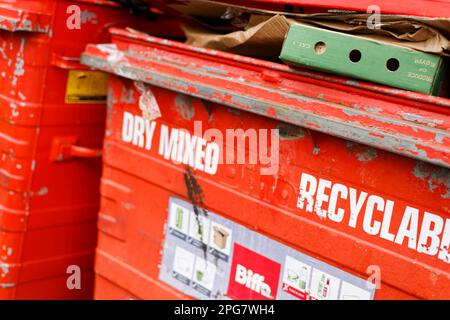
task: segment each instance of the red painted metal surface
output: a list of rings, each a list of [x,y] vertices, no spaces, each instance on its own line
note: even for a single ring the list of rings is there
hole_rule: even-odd
[[[364,202],[362,211],[373,213],[371,223],[386,221],[390,233],[399,230],[409,206],[418,212],[418,226],[423,224],[425,211],[450,226],[449,194],[450,190],[448,112],[449,100],[333,77],[248,58],[188,46],[170,41],[114,29],[113,43],[118,47],[89,46],[82,57],[82,63],[115,73],[111,78],[104,155],[104,168],[101,186],[102,201],[99,217],[99,235],[96,259],[96,298],[184,299],[189,297],[158,280],[161,254],[164,244],[169,197],[173,196],[190,201],[185,183],[186,165],[166,160],[159,151],[160,131],[156,129],[150,146],[148,140],[128,142],[123,139],[124,114],[131,114],[138,118],[143,115],[139,103],[141,93],[137,90],[133,80],[146,82],[161,110],[162,117],[155,121],[157,129],[163,125],[173,129],[181,129],[198,136],[194,126],[200,122],[203,130],[216,129],[226,136],[226,129],[280,129],[280,167],[276,175],[261,175],[261,164],[220,164],[215,175],[196,170],[195,177],[204,194],[203,205],[206,209],[361,278],[368,278],[368,266],[378,266],[381,271],[381,288],[376,290],[375,299],[448,299],[450,284],[447,231],[442,236],[441,256],[428,254],[409,247],[408,241],[396,243],[377,234],[369,234],[362,226],[361,218],[354,228],[346,222],[338,223],[298,206],[300,180],[306,174],[354,189],[360,195],[366,193],[396,204],[389,219],[380,212],[371,211]],[[347,213],[351,210],[349,202],[342,199],[338,206]]]
[[[65,100],[68,72],[75,69],[89,69],[79,64],[79,56],[87,43],[105,42],[109,37],[106,29],[113,25],[120,26],[137,25],[138,20],[109,1],[0,1],[0,299],[35,299],[39,298],[68,299],[87,299],[92,297],[94,251],[96,243],[96,222],[99,203],[99,183],[102,162],[98,159],[104,132],[105,104],[66,104]],[[74,4],[79,5],[84,16],[80,30],[69,30],[66,25],[67,7]],[[68,275],[66,271],[69,265],[78,265],[82,272],[82,290],[69,290],[66,283]]]
[[[382,286],[375,294],[376,299],[432,298],[442,299],[449,298],[450,275],[448,262],[410,250],[406,243],[400,246],[389,241],[368,235],[359,226],[355,229],[323,219],[296,207],[300,177],[304,172],[395,201],[400,208],[396,208],[392,221],[392,231],[400,222],[401,208],[407,205],[438,214],[449,222],[448,197],[450,176],[448,170],[381,150],[354,143],[325,134],[284,124],[276,120],[254,115],[245,111],[237,112],[222,105],[195,98],[191,99],[174,91],[150,86],[164,116],[156,121],[158,127],[163,124],[171,128],[184,129],[193,134],[195,121],[201,121],[204,130],[215,128],[224,134],[227,129],[269,129],[287,127],[290,134],[280,136],[280,170],[276,176],[261,176],[258,165],[222,164],[214,176],[197,171],[196,178],[204,194],[204,204],[207,209],[246,226],[294,248],[363,278],[368,276],[365,272],[370,265],[378,265],[381,269]],[[150,151],[122,141],[123,119],[125,111],[140,117],[141,111],[137,104],[140,94],[135,89],[132,81],[114,76],[111,81],[111,105],[109,109],[103,175],[101,187],[102,201],[99,219],[99,238],[96,260],[97,285],[95,295],[97,299],[139,298],[144,299],[183,299],[188,297],[158,280],[168,206],[170,195],[188,200],[184,177],[186,167],[164,159],[158,152],[159,133],[157,128]]]

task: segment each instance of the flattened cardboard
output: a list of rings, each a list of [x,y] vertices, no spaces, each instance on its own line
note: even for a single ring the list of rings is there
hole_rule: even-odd
[[[187,43],[192,45],[230,52],[243,55],[268,58],[275,58],[279,55],[285,35],[289,29],[290,23],[284,16],[278,16],[268,17],[255,16],[250,20],[248,29],[227,34],[219,34],[215,33],[210,30],[199,25],[187,24],[183,27],[187,38]]]
[[[380,29],[370,29],[366,23],[371,14],[348,13],[342,14],[334,13],[298,14],[246,8],[242,6],[236,6],[205,0],[182,0],[168,6],[180,14],[199,22],[204,22],[197,17],[204,17],[214,21],[229,21],[228,33],[236,31],[236,25],[242,26],[242,20],[246,13],[251,16],[250,21],[256,21],[254,16],[272,17],[278,15],[282,15],[292,22],[301,22],[327,28],[331,30],[340,31],[364,36],[375,40],[388,42],[417,50],[446,56],[450,56],[450,19],[438,18],[434,19],[399,15],[380,15]],[[225,27],[221,26],[221,33],[217,32],[217,28],[213,24],[207,25],[203,23],[203,29],[202,33],[218,38],[217,42],[223,41]],[[251,44],[245,44],[246,38],[241,38],[234,35],[226,35],[229,37],[236,36],[236,41],[240,39],[243,46],[250,46]],[[214,42],[201,42],[207,47]],[[185,30],[189,33],[189,25]],[[281,39],[278,35],[273,39]],[[237,19],[240,23],[235,23]],[[246,30],[246,26],[241,29]]]

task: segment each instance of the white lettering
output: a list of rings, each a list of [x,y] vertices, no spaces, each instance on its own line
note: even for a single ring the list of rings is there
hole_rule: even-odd
[[[357,190],[353,188],[349,188],[350,194],[350,213],[349,226],[356,228],[356,225],[359,214],[367,196],[367,192],[361,192],[359,197],[357,200]]]
[[[148,120],[145,120],[145,124],[146,142],[145,149],[147,150],[151,150],[153,138],[156,126],[156,123]]]
[[[254,272],[250,269],[248,269],[244,266],[237,264],[236,266],[235,281],[240,284],[243,285],[251,290],[256,292],[268,298],[271,298],[271,289],[268,284],[264,282],[265,277],[259,274]]]
[[[204,170],[204,166],[202,162],[205,156],[205,151],[204,149],[206,145],[206,141],[204,139],[200,138],[198,138],[196,147],[195,162],[195,168],[199,170]]]
[[[215,143],[209,143],[206,148],[205,163],[205,172],[209,174],[214,175],[217,171],[219,161],[219,157],[220,151],[219,146]]]
[[[450,264],[450,219],[445,219],[438,215],[424,211],[422,217],[419,209],[409,206],[404,207],[398,229],[394,229],[400,219],[394,219],[396,204],[393,200],[386,200],[378,195],[370,195],[366,192],[324,179],[319,179],[302,171],[301,177],[297,207],[307,212],[315,212],[321,217],[326,217],[335,222],[340,223],[344,220],[344,216],[349,210],[348,226],[354,228],[360,227],[365,233],[373,236],[377,235],[381,238],[399,245],[403,246],[406,238],[408,248],[427,255],[434,256],[443,261]],[[329,202],[327,210],[323,208],[325,202]],[[361,211],[363,213],[360,219]]]
[[[423,253],[433,256],[437,254],[439,246],[440,241],[439,236],[442,232],[443,228],[443,219],[437,215],[425,211],[424,215],[418,243],[417,251]],[[431,227],[432,223],[434,226],[433,230]],[[429,244],[427,243],[431,240]]]
[[[337,209],[337,213],[336,210],[337,200],[339,196],[339,193],[342,199],[347,199],[348,194],[348,190],[347,187],[341,184],[337,183],[338,184],[334,184],[331,190],[328,211],[328,215],[329,219],[336,222],[340,222],[342,221],[344,216],[345,210],[340,208]]]
[[[305,200],[307,201],[307,205],[305,210],[309,212],[312,212],[314,203],[314,195],[316,191],[317,185],[317,181],[315,177],[311,175],[304,173],[302,173],[300,185],[300,194],[298,200],[297,207],[301,209],[305,208],[304,207]]]
[[[389,229],[391,224],[392,214],[393,212],[394,202],[390,200],[387,200],[386,203],[383,220],[381,228],[380,237],[389,241],[393,242],[395,238],[394,234],[390,233]]]
[[[176,160],[176,154],[177,150],[176,145],[178,137],[178,131],[179,130],[175,129],[170,130],[170,138],[169,135],[169,128],[165,125],[161,125],[161,132],[159,150],[159,154],[163,156],[166,159],[172,159]]]
[[[450,263],[450,250],[449,252],[450,246],[450,219],[446,219],[445,227],[442,238],[441,242],[440,251],[438,257],[441,260],[447,263]]]
[[[402,245],[405,237],[408,237],[408,247],[412,249],[416,249],[417,238],[418,226],[418,217],[419,213],[418,209],[407,206],[404,213],[395,241],[395,243]]]
[[[124,112],[123,116],[122,133],[122,140],[127,143],[131,142],[133,138],[133,134],[134,116],[130,113],[128,112]]]
[[[324,217],[328,216],[326,210],[323,210],[322,207],[323,203],[328,201],[329,198],[327,194],[325,194],[325,190],[331,188],[331,181],[330,181],[324,179],[320,179],[316,195],[316,203],[315,210],[316,214],[320,216],[320,217]]]
[[[381,211],[384,209],[384,201],[381,197],[373,195],[372,195],[368,197],[365,213],[363,221],[363,228],[366,233],[373,235],[377,235],[379,232],[381,227],[381,223],[378,221],[374,221],[373,216],[374,210]]]
[[[185,139],[185,151],[183,159],[183,163],[188,165],[192,167],[194,167],[195,160],[194,155],[195,145],[197,141],[197,136],[192,136],[188,134],[186,134]]]
[[[138,116],[134,116],[134,132],[132,144],[138,146],[142,148],[144,147],[144,137],[145,127],[144,120],[142,117]]]

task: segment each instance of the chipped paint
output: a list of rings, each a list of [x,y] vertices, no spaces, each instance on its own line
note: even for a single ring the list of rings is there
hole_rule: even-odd
[[[137,101],[135,101],[134,92],[132,88],[127,88],[124,86],[122,86],[121,89],[120,101],[127,104],[133,104]],[[111,101],[112,105],[115,102],[111,100],[115,98],[114,97],[108,90],[108,101]],[[110,88],[107,89],[110,90]]]
[[[400,115],[402,118],[408,121],[415,122],[420,124],[424,124],[432,127],[443,124],[443,120],[441,119],[430,119],[426,117],[417,114],[409,113],[405,113],[401,112]]]
[[[25,95],[21,92],[19,90],[18,94],[19,98],[24,101],[28,100],[27,99]]]
[[[20,47],[17,53],[16,58],[15,67],[13,75],[14,75],[12,82],[12,85],[15,86],[17,85],[18,78],[23,76],[25,73],[25,68],[24,70],[25,63],[24,58],[24,54],[25,38],[21,37]]]
[[[11,110],[11,116],[14,117],[14,118],[19,116],[19,112],[17,108],[17,105],[15,103],[11,102],[10,106]]]
[[[195,109],[193,105],[193,98],[194,97],[183,94],[181,94],[180,93],[176,95],[175,100],[175,106],[178,113],[186,120],[191,120],[195,115]]]
[[[312,150],[313,155],[317,156],[320,152],[320,147],[318,146],[314,146],[313,148],[313,152]]]
[[[5,245],[2,246],[2,251],[3,251],[6,253],[1,256],[0,257],[1,260],[5,261],[12,255],[13,251],[14,250],[10,247],[8,247]]]
[[[135,207],[132,203],[126,202],[125,201],[122,205],[124,209],[129,210],[133,210]]]
[[[231,113],[237,116],[239,116],[241,114],[240,110],[232,108],[227,108],[227,112]]]
[[[51,19],[48,15],[38,12],[28,12],[24,10],[18,8],[10,7],[5,8],[0,8],[0,29],[13,32],[19,31],[34,32],[45,33],[49,32],[50,26],[49,24]],[[11,14],[16,15],[15,17],[10,16]],[[5,13],[1,12],[6,9]]]
[[[49,192],[48,188],[46,187],[42,187],[39,191],[35,193],[38,196],[44,196],[48,194]]]
[[[375,114],[379,114],[382,110],[382,108],[380,107],[373,107],[373,106],[371,107],[368,106],[364,107],[365,110],[371,113]]]
[[[378,153],[377,150],[371,147],[358,144],[358,143],[350,141],[347,141],[346,146],[349,151],[353,154],[356,155],[358,161],[363,162],[369,162],[374,160],[378,157]]]
[[[90,12],[86,10],[85,10],[81,12],[81,23],[84,24],[89,23],[93,24],[97,24],[98,23],[97,18],[97,14],[93,12]]]
[[[98,45],[98,49],[102,51],[104,53],[108,54],[107,61],[112,64],[114,64],[118,62],[123,59],[124,55],[121,51],[120,52],[115,44],[100,44],[102,45]]]
[[[294,140],[302,138],[304,138],[306,134],[305,129],[304,129],[300,127],[284,123],[279,123],[277,126],[278,132],[277,130],[277,135],[279,136],[281,140]]]
[[[450,199],[450,170],[445,168],[433,166],[423,162],[417,161],[414,167],[413,171],[413,175],[417,178],[427,183],[428,189],[432,192],[436,192],[438,189],[442,198]]]
[[[4,278],[9,272],[9,264],[3,263],[2,264],[1,262],[0,267],[1,272],[0,277]]]
[[[144,118],[151,121],[161,117],[161,111],[155,96],[150,88],[151,87],[142,82],[138,81],[135,82],[135,86],[140,93],[139,101],[138,104]]]
[[[224,69],[222,69],[209,66],[205,65],[201,65],[200,68],[212,73],[214,73],[222,75],[226,75],[229,73]]]
[[[447,139],[449,138],[445,135],[439,132],[437,132],[435,136],[435,141],[438,143],[444,143],[444,139],[447,138]]]
[[[3,59],[6,60],[7,60],[7,56],[5,52],[6,46],[6,42],[4,42],[3,45],[3,47],[0,47],[0,53]]]

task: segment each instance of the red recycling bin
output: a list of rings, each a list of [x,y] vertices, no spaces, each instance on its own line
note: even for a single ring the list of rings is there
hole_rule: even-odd
[[[98,224],[99,234],[96,256],[96,299],[296,299],[300,300],[361,299],[449,299],[450,286],[449,143],[449,100],[289,67],[281,64],[196,47],[113,27],[112,45],[88,45],[82,56],[82,63],[111,73],[101,192],[102,198]],[[149,110],[162,115],[156,119],[148,119]]]
[[[100,160],[106,110],[107,76],[99,71],[93,71],[79,63],[80,54],[87,44],[105,42],[109,37],[106,29],[112,26],[135,26],[141,20],[132,17],[115,2],[87,0],[81,1],[13,1],[0,1],[0,299],[87,299],[92,297],[94,252],[96,241],[96,225],[99,202],[99,183],[101,172]],[[68,279],[77,270],[81,271],[80,289],[77,278]],[[79,21],[69,19],[79,12]]]

